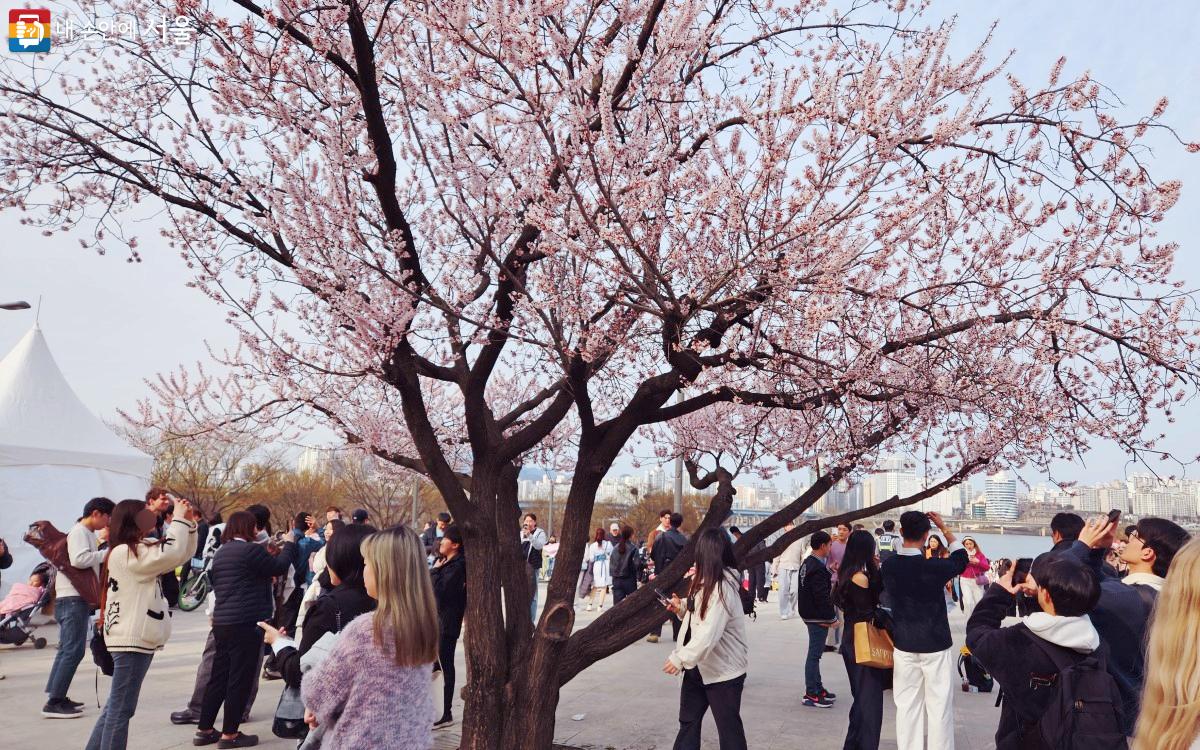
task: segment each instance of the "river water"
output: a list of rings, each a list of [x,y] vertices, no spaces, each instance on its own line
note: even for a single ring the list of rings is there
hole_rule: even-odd
[[[1034,557],[1049,550],[1053,544],[1052,539],[1048,536],[1021,535],[1017,534],[969,533],[965,534],[954,530],[959,542],[968,535],[973,538],[988,559],[993,561],[1004,557],[1012,559],[1023,557]]]

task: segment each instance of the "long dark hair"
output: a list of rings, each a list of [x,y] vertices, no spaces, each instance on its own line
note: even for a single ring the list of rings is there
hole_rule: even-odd
[[[337,576],[341,586],[360,589],[366,589],[363,579],[364,559],[361,552],[361,542],[377,530],[373,526],[362,524],[352,524],[336,532],[326,547],[326,564]]]
[[[127,545],[132,555],[137,557],[140,544],[146,541],[143,533],[139,528],[137,522],[138,514],[147,507],[145,501],[133,499],[126,499],[117,503],[110,517],[108,542],[110,551],[121,545]]]
[[[926,550],[929,557],[944,558],[948,556],[948,550],[943,540],[936,534],[930,536],[926,544]],[[938,543],[935,551],[933,544],[934,539]]]
[[[838,581],[833,594],[833,601],[843,608],[847,597],[847,588],[852,585],[853,575],[862,571],[870,581],[880,573],[876,558],[876,543],[874,537],[866,530],[855,530],[848,536],[843,557],[838,570]]]
[[[620,534],[620,541],[618,545],[618,550],[621,555],[627,554],[628,544],[632,537],[634,531],[632,527],[628,525],[624,525],[621,529]]]
[[[723,582],[727,569],[736,569],[737,565],[728,534],[723,529],[711,528],[702,532],[696,540],[695,557],[695,570],[688,593],[689,597],[699,596],[700,603],[699,612],[701,618],[705,617],[713,593]]]

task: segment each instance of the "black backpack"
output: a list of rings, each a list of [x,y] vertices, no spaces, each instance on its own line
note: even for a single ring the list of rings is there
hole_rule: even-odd
[[[994,680],[982,665],[966,648],[959,656],[957,667],[960,677],[970,685],[974,687],[981,693],[990,693],[994,686]]]
[[[1026,741],[1041,742],[1042,747],[1054,750],[1126,750],[1128,746],[1121,722],[1121,698],[1115,681],[1107,671],[1104,646],[1089,654],[1083,656],[1033,636],[1030,641],[1051,659],[1058,671],[1054,681],[1049,687],[1053,694],[1041,718],[1025,729]]]

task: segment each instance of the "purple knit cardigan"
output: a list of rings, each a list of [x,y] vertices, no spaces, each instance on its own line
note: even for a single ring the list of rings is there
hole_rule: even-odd
[[[320,724],[328,726],[322,745],[323,750],[360,750],[364,749],[429,750],[432,745],[433,704],[432,699],[432,663],[411,667],[400,667],[372,640],[372,613],[363,613],[345,627],[333,650],[320,665],[304,675],[302,682],[302,697],[305,706],[315,714]]]

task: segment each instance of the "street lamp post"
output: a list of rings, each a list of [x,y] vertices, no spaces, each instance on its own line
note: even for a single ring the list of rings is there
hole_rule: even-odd
[[[31,305],[25,301],[17,301],[15,302],[0,304],[0,309],[13,311],[30,309]]]

